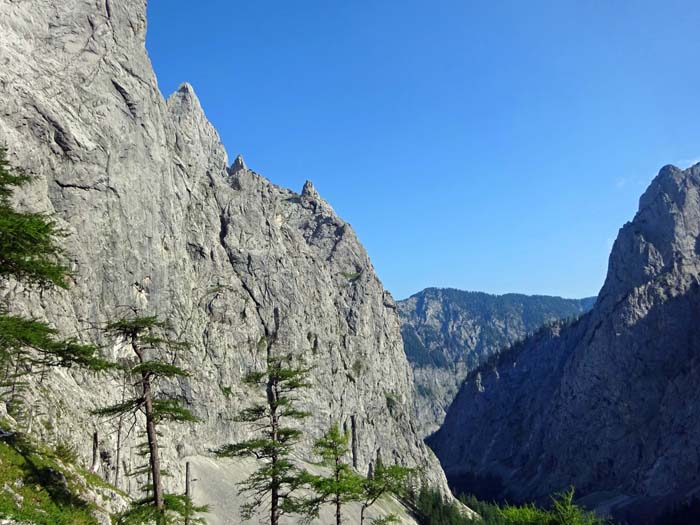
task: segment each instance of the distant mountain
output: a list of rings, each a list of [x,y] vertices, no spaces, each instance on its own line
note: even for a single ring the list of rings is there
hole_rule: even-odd
[[[545,296],[530,296],[519,294],[494,295],[450,289],[428,288],[398,303],[404,347],[413,371],[418,395],[416,401],[418,431],[425,436],[438,428],[444,419],[445,411],[453,399],[466,375],[496,351],[509,346],[548,323],[561,319],[576,317],[588,311],[595,302],[595,298],[573,299]]]
[[[428,441],[440,459],[451,483],[459,490],[511,500],[546,499],[549,494],[574,485],[583,502],[633,525],[651,523],[655,514],[672,505],[684,503],[700,492],[700,263],[700,163],[684,171],[672,166],[664,167],[641,198],[636,218],[621,229],[610,256],[608,276],[593,310],[574,323],[551,326],[493,359],[465,381],[442,426]]]

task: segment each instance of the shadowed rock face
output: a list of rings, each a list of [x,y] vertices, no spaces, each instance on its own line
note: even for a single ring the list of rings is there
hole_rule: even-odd
[[[166,101],[161,96],[145,49],[146,7],[144,0],[39,0],[28,2],[0,0],[0,87],[4,104],[0,114],[0,142],[9,148],[11,161],[37,176],[37,182],[18,199],[21,206],[54,214],[69,234],[65,243],[76,273],[69,291],[33,292],[13,283],[2,291],[24,312],[48,320],[66,334],[79,333],[86,341],[100,336],[90,328],[121,315],[120,305],[135,305],[148,312],[172,317],[176,330],[193,345],[181,357],[180,364],[193,372],[192,378],[167,386],[180,395],[203,422],[199,425],[163,427],[165,460],[175,475],[171,482],[181,489],[181,457],[206,455],[211,448],[246,437],[249,432],[232,418],[248,401],[251,394],[241,386],[241,376],[264,363],[258,344],[275,323],[275,308],[279,313],[278,349],[301,354],[313,368],[313,387],[301,401],[313,414],[307,423],[306,446],[335,420],[353,434],[354,465],[365,472],[380,453],[384,461],[423,466],[433,482],[445,487],[440,467],[412,427],[413,386],[402,343],[395,303],[378,279],[367,254],[349,225],[340,219],[309,182],[301,194],[273,185],[238,159],[230,166],[218,135],[205,116],[191,85],[185,84]],[[103,437],[102,448],[115,456],[114,423],[96,421],[87,411],[120,399],[121,384],[76,371],[56,370],[34,393],[36,419],[52,423],[33,425],[47,439],[73,441],[87,457],[94,426]],[[128,470],[140,464],[132,434],[122,454]],[[101,472],[111,480],[115,465],[104,464]],[[122,489],[135,490],[122,476]],[[111,348],[112,358],[125,350]]]
[[[405,350],[412,368],[417,391],[416,402],[416,425],[424,437],[438,429],[444,420],[445,412],[454,398],[468,372],[476,368],[494,353],[511,345],[546,324],[562,319],[577,317],[590,309],[596,298],[580,299],[564,299],[559,297],[531,296],[516,294],[494,295],[450,289],[429,288],[397,303],[400,317]]]
[[[548,329],[504,353],[465,382],[438,433],[429,440],[453,483],[466,490],[479,490],[479,480],[488,479],[495,495],[519,499],[543,497],[574,484],[587,503],[626,518],[641,519],[653,517],[654,511],[700,487],[700,309],[700,164],[683,171],[671,166],[664,167],[640,200],[640,208],[633,221],[621,228],[610,257],[608,276],[593,310],[573,325]]]

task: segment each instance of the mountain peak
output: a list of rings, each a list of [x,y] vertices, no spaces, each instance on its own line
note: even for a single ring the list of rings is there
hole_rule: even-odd
[[[230,174],[235,174],[239,172],[249,170],[242,155],[238,154],[230,168]]]
[[[195,111],[196,112],[203,113],[201,104],[191,84],[184,82],[179,86],[178,90],[171,95],[167,101],[168,107],[172,110],[174,114],[179,115]]]
[[[302,190],[302,196],[315,199],[319,199],[320,195],[313,184],[310,180],[306,180]]]
[[[639,200],[639,210],[632,221],[622,227],[610,255],[608,275],[600,295],[614,304],[632,290],[668,272],[684,273],[686,268],[692,271],[697,265],[697,257],[700,244],[700,165],[683,170],[670,164],[662,168]]]

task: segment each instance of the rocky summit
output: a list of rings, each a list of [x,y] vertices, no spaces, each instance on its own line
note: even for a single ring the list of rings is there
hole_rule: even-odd
[[[403,348],[395,302],[381,284],[364,249],[350,226],[339,217],[309,181],[300,193],[279,187],[248,168],[240,156],[230,163],[216,131],[209,122],[192,87],[186,83],[166,100],[162,97],[145,48],[146,0],[0,0],[0,85],[4,105],[0,111],[0,143],[8,148],[10,162],[35,176],[37,181],[18,197],[19,207],[51,214],[66,232],[65,248],[74,271],[70,289],[36,292],[15,282],[1,292],[24,314],[46,320],[66,335],[78,335],[83,341],[100,340],[95,328],[123,314],[125,305],[172,319],[174,330],[191,344],[178,363],[193,374],[170,387],[202,422],[163,429],[164,458],[174,490],[182,490],[184,462],[190,460],[196,471],[195,500],[210,504],[209,524],[228,523],[240,504],[234,482],[241,480],[251,465],[213,460],[211,449],[247,437],[251,431],[233,418],[252,396],[241,383],[243,375],[265,363],[259,342],[275,327],[278,345],[301,356],[312,369],[312,387],[301,401],[313,416],[306,422],[305,449],[335,420],[352,435],[352,464],[364,474],[376,460],[420,467],[433,484],[447,490],[442,470],[410,421],[415,399],[411,373]],[[116,441],[114,421],[97,421],[90,410],[121,400],[122,384],[77,370],[51,371],[32,391],[34,431],[49,443],[70,442],[87,463],[94,430],[100,435],[101,477],[113,482]],[[141,462],[132,434],[121,453],[127,472]],[[133,494],[136,486],[122,476],[119,487]],[[114,358],[120,349],[107,349]]]
[[[475,369],[491,355],[517,342],[546,324],[562,319],[574,318],[588,311],[595,302],[595,298],[580,299],[566,299],[558,297],[513,294],[495,295],[451,289],[428,288],[398,303],[398,307],[405,350],[412,368],[416,390],[416,425],[422,435],[426,436],[438,429],[444,419],[445,413],[457,393],[462,382],[470,371]]]
[[[672,166],[664,167],[641,198],[637,215],[621,229],[610,256],[608,276],[592,311],[573,323],[554,325],[501,353],[468,377],[448,413],[443,427],[429,441],[440,459],[452,484],[459,490],[512,500],[546,500],[549,494],[574,486],[583,503],[632,523],[647,523],[665,507],[694,495],[700,487],[700,333],[700,164],[684,171]]]

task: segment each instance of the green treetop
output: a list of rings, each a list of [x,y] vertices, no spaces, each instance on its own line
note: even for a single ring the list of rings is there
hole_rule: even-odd
[[[145,417],[145,433],[148,439],[143,448],[149,463],[132,474],[148,474],[151,482],[143,487],[147,495],[133,504],[131,509],[120,517],[120,524],[150,524],[163,525],[173,523],[182,523],[186,518],[191,523],[203,522],[191,518],[191,513],[207,511],[204,507],[193,507],[189,498],[181,495],[166,494],[163,487],[158,428],[160,424],[168,422],[192,422],[197,421],[191,412],[182,406],[179,399],[166,396],[158,388],[159,380],[187,377],[188,372],[170,363],[176,352],[187,347],[185,343],[168,337],[169,330],[166,323],[153,316],[139,316],[117,321],[108,325],[104,331],[118,344],[127,344],[135,358],[133,365],[123,366],[128,376],[134,379],[138,390],[135,396],[118,404],[97,410],[97,414],[107,417],[136,416],[140,411]]]
[[[363,483],[361,502],[362,502],[360,520],[360,525],[364,524],[366,510],[377,502],[382,497],[390,494],[397,495],[401,495],[405,492],[408,481],[411,476],[415,475],[416,471],[410,468],[397,465],[384,466],[382,461],[378,457],[374,471]]]
[[[244,379],[244,383],[259,390],[263,396],[264,401],[256,403],[240,412],[237,421],[251,424],[258,434],[255,438],[221,447],[216,453],[222,457],[255,457],[262,465],[245,481],[240,486],[240,492],[250,496],[250,502],[240,507],[243,520],[249,520],[262,508],[269,509],[270,525],[278,525],[281,516],[288,514],[309,514],[309,500],[297,495],[297,490],[306,483],[307,474],[293,464],[291,455],[303,432],[297,428],[288,426],[288,421],[302,420],[310,414],[296,408],[295,392],[310,387],[307,378],[310,369],[291,365],[293,359],[290,355],[274,356],[272,352],[273,341],[266,341],[267,350],[266,371],[249,373]]]
[[[4,148],[0,148],[0,277],[5,279],[11,277],[23,282],[32,284],[66,286],[65,280],[69,272],[63,261],[64,252],[57,241],[66,234],[46,214],[23,212],[14,209],[11,200],[14,190],[31,182],[33,177],[10,167]]]
[[[353,471],[351,466],[345,460],[349,451],[349,434],[341,432],[337,424],[333,424],[325,435],[316,441],[314,445],[314,451],[322,460],[318,464],[328,470],[328,476],[309,476],[310,484],[317,496],[316,506],[328,501],[335,507],[335,525],[342,525],[342,506],[348,503],[361,500],[363,496],[364,478]]]
[[[5,148],[0,148],[0,284],[12,278],[29,286],[48,287],[53,286],[66,287],[66,279],[69,274],[65,261],[64,252],[58,240],[66,235],[47,214],[17,211],[12,204],[12,195],[16,189],[28,184],[33,180],[29,175],[10,166]],[[106,367],[106,363],[97,357],[95,347],[81,344],[74,338],[59,340],[57,331],[45,323],[9,313],[10,303],[0,304],[0,397],[14,404],[18,400],[23,384],[21,378],[34,371],[35,367],[76,365],[99,370]]]

